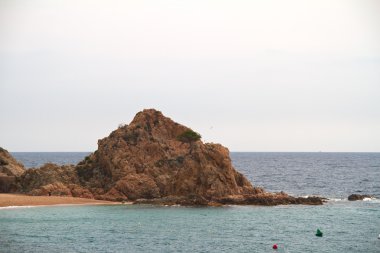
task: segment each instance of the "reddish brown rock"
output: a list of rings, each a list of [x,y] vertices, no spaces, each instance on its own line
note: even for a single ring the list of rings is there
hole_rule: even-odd
[[[78,197],[93,198],[92,193],[87,189],[81,186],[79,180],[75,166],[69,165],[60,166],[55,164],[48,163],[39,168],[35,168],[29,169],[18,179],[20,186],[20,191],[26,193],[33,195],[46,195],[69,196]]]
[[[184,197],[196,195],[210,200],[216,197],[238,194],[254,194],[263,190],[254,188],[249,181],[232,167],[228,149],[218,144],[204,144],[197,137],[192,141],[191,136],[184,139],[183,134],[192,132],[192,130],[171,120],[158,111],[151,109],[138,113],[130,124],[119,128],[111,133],[109,137],[99,140],[97,151],[79,164],[77,168],[82,182],[90,188],[96,188],[105,190],[97,190],[99,199],[104,195],[109,195],[109,190],[130,200],[143,199],[155,199],[170,196]]]
[[[121,193],[125,196],[130,200],[135,200],[141,198],[149,198],[147,199],[157,198],[161,197],[159,190],[156,183],[152,178],[147,175],[143,174],[130,174],[117,181],[115,186],[112,190],[116,189],[120,193]]]

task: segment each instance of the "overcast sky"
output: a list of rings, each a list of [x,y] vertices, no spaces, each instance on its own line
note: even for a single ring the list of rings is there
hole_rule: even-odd
[[[201,133],[204,141],[221,143],[233,151],[380,151],[380,0],[265,0],[229,0],[171,0],[102,1],[60,0],[0,0],[0,146],[12,151],[94,151],[97,147],[97,140],[106,136],[121,123],[129,123],[137,112],[145,108],[156,108],[174,120],[188,126]]]

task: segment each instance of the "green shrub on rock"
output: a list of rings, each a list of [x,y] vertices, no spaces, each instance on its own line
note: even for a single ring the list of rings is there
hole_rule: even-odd
[[[193,142],[197,141],[201,139],[201,135],[198,133],[190,129],[188,130],[187,130],[178,136],[177,137],[178,140],[184,142]]]

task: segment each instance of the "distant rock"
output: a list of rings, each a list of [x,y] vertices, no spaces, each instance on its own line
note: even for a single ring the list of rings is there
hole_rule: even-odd
[[[24,166],[20,163],[15,160],[9,153],[8,151],[0,147],[0,192],[13,192],[17,190],[17,186],[16,181],[17,177],[23,174],[25,170]]]
[[[348,200],[351,201],[363,200],[365,198],[372,198],[372,196],[368,195],[352,194],[348,196]]]
[[[0,176],[19,176],[23,174],[25,170],[24,166],[11,156],[8,151],[0,147]]]
[[[98,141],[98,150],[87,157],[76,166],[60,166],[52,164],[48,164],[38,169],[30,169],[19,177],[19,188],[22,192],[38,195],[63,195],[121,201],[125,200],[137,203],[193,205],[248,204],[253,205],[306,204],[322,204],[322,200],[318,198],[295,198],[283,193],[268,193],[259,187],[255,187],[240,173],[233,168],[228,149],[219,144],[203,143],[200,135],[189,128],[175,122],[158,111],[153,109],[148,109],[138,113],[129,125],[122,125],[107,137]]]

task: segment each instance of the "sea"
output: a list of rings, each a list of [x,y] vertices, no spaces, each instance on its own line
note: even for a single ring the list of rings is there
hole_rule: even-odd
[[[283,191],[295,196],[323,196],[329,200],[322,206],[287,205],[271,207],[259,206],[189,207],[175,206],[128,205],[71,206],[25,207],[9,207],[0,209],[0,252],[301,252],[326,252],[380,253],[380,153],[278,153],[252,152],[246,153],[232,152],[231,157],[234,167],[246,176],[254,185],[263,187],[268,191],[276,192]],[[27,153],[17,152],[11,154],[27,167],[37,167],[48,162],[63,164],[75,164],[84,158],[89,152]],[[363,201],[348,201],[347,196],[354,194],[368,194],[374,196]],[[323,237],[315,236],[317,228],[323,232]],[[274,243],[279,248],[273,249]]]

